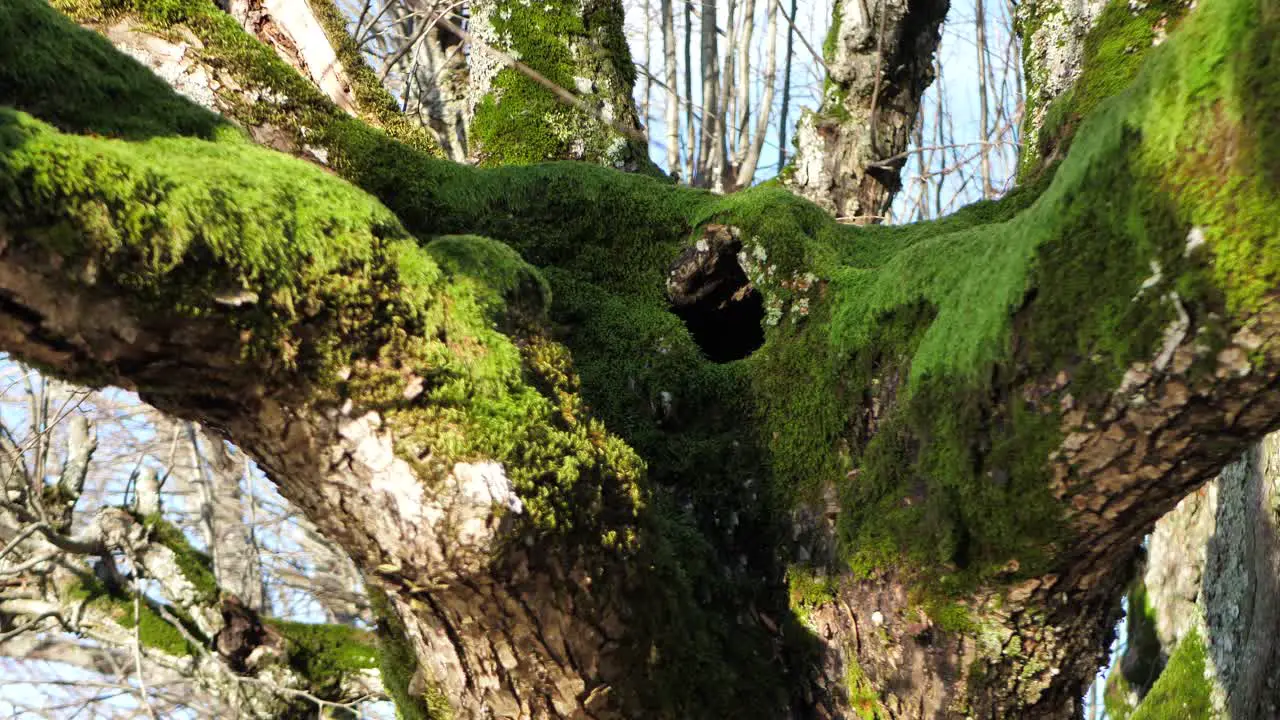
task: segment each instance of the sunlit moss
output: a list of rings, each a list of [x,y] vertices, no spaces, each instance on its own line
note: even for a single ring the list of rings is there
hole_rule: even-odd
[[[379,667],[376,642],[372,633],[348,626],[335,624],[314,624],[276,620],[269,620],[268,625],[284,637],[286,662],[296,672],[310,681],[313,694],[322,694],[328,690],[337,690],[348,676]]]
[[[1242,0],[1211,0],[1186,17],[1170,39],[1112,79],[1081,80],[1097,101],[1052,174],[999,202],[981,203],[941,221],[896,228],[854,228],[836,224],[817,208],[770,185],[723,198],[578,162],[480,169],[447,164],[353,119],[319,113],[313,142],[328,150],[334,175],[250,146],[238,132],[188,108],[155,115],[179,100],[138,79],[119,81],[145,122],[123,110],[95,120],[96,90],[59,98],[40,87],[93,88],[102,75],[139,75],[128,63],[54,65],[36,58],[40,44],[0,48],[0,79],[7,101],[64,130],[119,136],[115,140],[65,135],[18,111],[0,115],[0,212],[27,242],[43,243],[74,263],[89,260],[139,302],[224,321],[249,334],[246,350],[270,372],[295,373],[334,401],[348,398],[382,411],[427,482],[453,459],[501,460],[526,503],[529,536],[591,537],[595,547],[639,552],[648,594],[633,625],[654,661],[632,691],[670,717],[744,707],[773,709],[785,683],[769,660],[770,638],[736,620],[752,601],[783,616],[788,602],[768,586],[791,510],[834,485],[840,505],[840,558],[861,575],[892,567],[952,595],[1037,572],[1072,537],[1049,490],[1044,458],[1060,441],[1059,394],[1021,395],[1028,385],[1066,373],[1076,403],[1094,409],[1132,363],[1150,358],[1178,303],[1194,318],[1256,308],[1278,277],[1276,151],[1275,10]],[[759,350],[740,362],[712,364],[666,305],[666,270],[709,222],[731,223],[741,232],[754,283],[776,315]],[[102,42],[69,31],[32,0],[19,0],[0,15],[62,53]],[[213,298],[229,289],[254,289],[261,301],[238,314],[216,309]],[[1193,226],[1207,239],[1203,251],[1185,252]],[[1099,59],[1120,46],[1091,44]],[[872,433],[866,409],[880,400]],[[1156,263],[1162,279],[1144,289]]]
[[[1197,630],[1193,629],[1178,644],[1165,668],[1149,692],[1130,716],[1130,720],[1179,720],[1183,718],[1216,718],[1212,699],[1212,684],[1207,675],[1207,658],[1205,645]]]

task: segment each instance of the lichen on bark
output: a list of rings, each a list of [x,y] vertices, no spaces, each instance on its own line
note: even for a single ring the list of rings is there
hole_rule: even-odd
[[[662,175],[650,160],[632,99],[635,71],[623,30],[623,10],[619,0],[485,0],[474,5],[469,26],[478,46],[469,56],[469,145],[471,155],[485,166],[524,164],[554,160],[583,160],[618,169]],[[573,106],[521,70],[509,66],[508,58],[514,59],[579,100],[589,111]]]

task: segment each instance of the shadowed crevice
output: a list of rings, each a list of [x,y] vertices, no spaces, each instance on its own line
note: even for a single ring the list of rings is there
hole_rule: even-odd
[[[764,343],[763,323],[765,311],[762,295],[752,284],[736,258],[743,247],[737,229],[723,225],[708,225],[700,241],[680,255],[668,272],[667,291],[673,312],[683,320],[694,340],[707,358],[713,362],[724,363],[746,358]]]

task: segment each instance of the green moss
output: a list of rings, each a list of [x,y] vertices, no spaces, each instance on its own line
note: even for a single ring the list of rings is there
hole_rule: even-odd
[[[232,117],[252,125],[268,123],[293,133],[296,143],[323,146],[324,135],[333,127],[350,122],[350,117],[268,48],[244,32],[234,18],[209,0],[56,0],[51,4],[82,23],[106,26],[127,18],[161,34],[174,34],[174,27],[183,26],[200,39],[202,61],[233,76],[240,90],[223,98]],[[167,107],[177,99],[156,76],[122,70],[134,62],[106,49],[110,44],[99,38],[106,85],[72,86],[56,108],[50,106],[48,113],[29,108],[37,115],[56,124],[103,133],[195,135],[189,127],[225,128],[213,115],[189,103]],[[395,101],[378,81],[343,28],[344,19],[332,3],[324,0],[310,4],[324,27],[351,82],[351,90],[361,117],[407,146],[436,156],[441,153],[425,129],[399,112]],[[5,67],[22,69],[9,74],[0,69],[0,90],[18,89],[17,95],[6,92],[4,96],[21,98],[28,94],[21,84],[31,84],[33,93],[71,59],[63,53],[28,42],[10,44],[5,50],[18,55],[5,59]],[[22,22],[49,22],[46,18],[25,17],[28,8],[17,8],[14,12]],[[129,115],[143,126],[121,126],[119,116]],[[255,92],[263,98],[247,107],[242,100]],[[119,85],[128,76],[128,87]]]
[[[576,96],[608,121],[573,106],[519,70],[504,67],[491,79],[489,90],[477,104],[468,131],[472,153],[486,166],[521,165],[557,159],[582,159],[612,167],[638,169],[655,176],[662,175],[647,159],[646,143],[619,132],[610,122],[628,128],[637,127],[631,96],[636,72],[623,33],[623,8],[618,0],[551,0],[536,3],[507,0],[489,0],[486,15],[497,45],[552,83]]]
[[[220,592],[213,570],[212,559],[206,554],[194,548],[180,529],[157,514],[149,517],[140,519],[148,528],[151,541],[161,544],[173,552],[176,564],[183,577],[196,589],[192,600],[203,605],[212,605],[217,602]]]
[[[19,1],[0,6],[0,24],[8,38],[22,38],[22,42],[5,42],[0,48],[0,97],[8,103],[19,103],[30,112],[66,129],[135,138],[172,134],[209,139],[231,131],[229,125],[214,114],[173,93],[162,79],[149,72],[139,72],[140,65],[116,51],[106,39],[87,31],[71,32],[65,20],[45,7]],[[57,77],[60,93],[46,92]],[[90,65],[100,71],[88,74],[79,69]]]
[[[83,577],[64,590],[68,599],[84,604],[93,609],[106,614],[122,627],[130,630],[137,629],[138,640],[143,646],[176,658],[182,658],[197,654],[199,650],[186,640],[182,632],[162,616],[158,606],[153,601],[143,598],[136,608],[134,596],[107,587],[94,577]],[[198,640],[203,640],[200,632],[179,608],[168,606],[166,611],[179,622],[187,633]]]
[[[414,696],[409,689],[418,667],[415,653],[405,634],[405,628],[381,591],[370,588],[369,595],[371,605],[378,620],[377,634],[378,644],[378,665],[384,689],[395,703],[398,719],[403,720],[450,720],[453,716],[451,709],[439,688],[429,681],[426,685],[427,691],[424,695]]]
[[[515,251],[505,244],[479,236],[442,236],[425,245],[425,250],[445,272],[456,278],[468,277],[477,279],[476,292],[482,304],[488,312],[503,316],[510,312],[516,312],[527,318],[536,320],[544,317],[551,304],[551,293],[548,283],[538,270],[524,261]]]
[[[807,624],[812,610],[835,601],[838,587],[837,581],[824,572],[820,573],[798,566],[793,566],[788,569],[786,577],[788,585],[790,607],[801,621]]]
[[[1140,576],[1132,584],[1127,595],[1127,609],[1125,625],[1126,640],[1126,684],[1140,689],[1143,693],[1147,692],[1161,672],[1166,661],[1156,629],[1156,616],[1143,581]]]
[[[837,45],[841,28],[842,14],[842,0],[836,0],[833,5],[831,23],[824,39],[823,50],[823,57],[829,61],[833,60],[837,51]]]
[[[1034,151],[1024,152],[1020,160],[1019,180],[1027,180],[1046,169],[1045,162],[1064,153],[1081,121],[1095,110],[1104,100],[1121,92],[1133,82],[1149,53],[1167,33],[1172,31],[1188,8],[1184,0],[1159,0],[1135,4],[1124,0],[1114,0],[1105,6],[1085,38],[1078,80],[1066,93],[1049,103],[1039,132],[1033,135],[1036,143]],[[1044,20],[1041,13],[1031,13],[1041,24]],[[1028,123],[1033,116],[1033,108],[1028,108]],[[1030,32],[1024,31],[1023,37],[1031,37]]]
[[[1114,668],[1109,674],[1106,681],[1103,698],[1103,704],[1108,720],[1129,720],[1136,708],[1132,689],[1128,681],[1118,668]]]
[[[377,645],[372,633],[348,626],[332,624],[311,624],[278,620],[270,620],[266,623],[284,637],[287,662],[293,670],[310,681],[313,694],[321,694],[328,689],[336,690],[347,676],[379,667]]]
[[[945,632],[969,634],[975,634],[980,628],[972,610],[960,603],[939,598],[936,594],[926,597],[922,607],[934,625]]]
[[[654,716],[725,716],[744,706],[768,713],[784,698],[787,679],[772,662],[773,638],[737,622],[751,610],[789,616],[775,557],[790,510],[834,485],[841,503],[841,558],[865,575],[894,567],[909,578],[934,579],[949,597],[1037,572],[1069,540],[1043,462],[1058,441],[1064,390],[1045,389],[1064,372],[1075,403],[1093,413],[1130,364],[1151,358],[1177,301],[1195,319],[1255,306],[1278,275],[1274,126],[1265,122],[1277,96],[1260,68],[1273,67],[1276,19],[1246,0],[1213,0],[1187,17],[1176,35],[1153,51],[1127,91],[1097,106],[1050,177],[998,203],[982,203],[943,221],[898,228],[850,228],[771,185],[722,198],[577,162],[480,169],[446,164],[348,118],[322,122],[313,140],[330,151],[332,169],[378,201],[323,172],[251,147],[234,131],[122,141],[62,135],[18,112],[0,114],[0,212],[24,241],[58,249],[70,267],[92,266],[127,290],[131,303],[223,322],[269,379],[283,387],[310,387],[381,411],[427,483],[458,459],[502,461],[526,506],[522,537],[587,547],[637,570],[637,670],[627,692]],[[766,306],[765,345],[741,362],[711,364],[666,304],[665,269],[710,221],[740,227],[749,273]],[[8,101],[58,120],[64,129],[89,130],[28,79]],[[519,254],[551,287],[550,331],[528,312],[498,316],[499,298],[544,307],[545,289]],[[88,87],[100,68],[76,65],[45,76],[43,88],[67,82]],[[86,38],[45,21],[23,27],[74,48]],[[259,302],[233,312],[215,302],[227,290],[254,289]],[[1207,247],[1186,256],[1190,227],[1202,226]],[[178,120],[161,120],[165,136],[183,134]],[[23,13],[48,13],[32,0],[19,0]]]
[[[1172,720],[1184,718],[1216,718],[1212,700],[1212,684],[1206,675],[1207,669],[1206,648],[1197,630],[1193,630],[1181,640],[1169,660],[1168,664],[1152,688],[1129,718],[1133,720]]]
[[[849,702],[858,720],[886,720],[889,716],[880,701],[879,695],[873,683],[867,678],[862,669],[855,659],[856,653],[846,651],[845,684]]]

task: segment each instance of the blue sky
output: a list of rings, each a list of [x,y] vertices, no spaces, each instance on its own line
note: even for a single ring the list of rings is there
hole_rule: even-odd
[[[958,147],[948,152],[947,166],[968,159],[976,173],[977,142],[979,138],[978,81],[973,0],[956,0],[951,7],[938,55],[943,68],[943,83],[935,83],[926,94],[924,105],[932,110],[940,92],[950,115],[947,133]],[[813,109],[819,105],[823,71],[804,44],[797,38],[794,47],[791,105],[788,118],[788,139],[794,137],[794,125],[804,108]],[[648,65],[655,76],[662,77],[662,47],[657,16],[659,0],[650,0],[650,19],[645,19],[644,0],[626,0],[628,35],[637,64],[644,65],[643,32],[652,32]],[[800,0],[795,20],[798,29],[819,53],[830,22],[831,0]],[[660,165],[665,165],[664,90],[654,86],[648,124],[652,158]],[[775,94],[770,126],[755,179],[758,183],[775,175],[778,169],[777,126],[782,95],[780,86]],[[943,185],[944,204],[952,210],[980,197],[980,187],[972,183],[964,187],[958,178],[948,178]],[[987,7],[989,44],[992,55],[1003,52],[1009,36],[1000,30],[997,19],[1005,14],[1007,5]],[[767,0],[757,0],[753,55],[762,65],[766,39]],[[1014,157],[1012,148],[1007,148],[1002,162],[993,163],[997,181],[1011,176]],[[683,63],[683,5],[676,4],[678,55]],[[779,19],[778,76],[781,83],[782,56],[785,51],[786,21]],[[695,17],[694,60],[694,106],[701,103],[697,73],[698,52]],[[920,173],[914,158],[903,171],[904,186],[910,187],[912,176]],[[931,118],[924,125],[926,147],[934,146]],[[718,17],[723,25],[727,16],[727,0],[719,0]],[[636,89],[638,106],[644,83],[642,75]],[[906,194],[897,205],[901,215],[908,200]],[[752,96],[759,96],[759,74],[753,71],[757,81]],[[933,158],[935,164],[943,159],[936,153]]]

